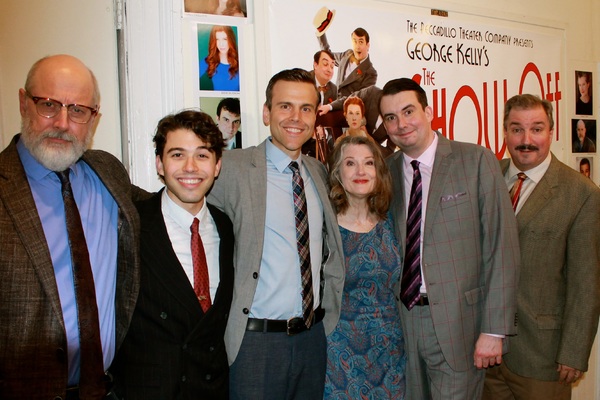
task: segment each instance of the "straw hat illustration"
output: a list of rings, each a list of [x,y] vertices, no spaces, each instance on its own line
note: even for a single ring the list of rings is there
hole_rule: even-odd
[[[317,37],[322,36],[326,31],[330,25],[335,15],[335,10],[330,10],[326,7],[321,7],[317,12],[313,20],[313,24],[316,30]]]

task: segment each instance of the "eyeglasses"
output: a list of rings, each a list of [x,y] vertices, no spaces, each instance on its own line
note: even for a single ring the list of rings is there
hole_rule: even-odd
[[[66,107],[69,120],[75,123],[82,124],[88,123],[92,118],[92,117],[98,113],[98,108],[94,108],[87,106],[76,104],[64,104],[54,99],[32,96],[28,91],[24,92],[30,97],[36,106],[36,110],[39,115],[46,118],[52,118],[58,115],[63,107]]]

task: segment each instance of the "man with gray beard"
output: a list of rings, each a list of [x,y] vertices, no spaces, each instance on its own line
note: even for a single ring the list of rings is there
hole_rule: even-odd
[[[138,197],[139,191],[131,186],[127,172],[116,158],[105,152],[87,149],[92,140],[94,123],[99,109],[99,91],[95,75],[79,60],[69,55],[56,55],[43,58],[34,64],[19,95],[22,130],[0,154],[0,399],[80,399],[101,399],[110,392],[110,379],[105,373],[126,333],[134,308],[139,288],[138,243],[139,219],[132,201],[132,196]]]

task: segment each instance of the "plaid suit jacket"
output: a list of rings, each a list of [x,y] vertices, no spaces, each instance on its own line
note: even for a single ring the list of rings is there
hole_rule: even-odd
[[[422,245],[422,266],[427,287],[434,329],[444,357],[454,370],[463,371],[472,368],[475,344],[480,333],[511,335],[516,333],[516,290],[518,278],[519,251],[516,222],[506,187],[495,156],[489,151],[478,145],[451,141],[438,134],[438,142],[428,197]],[[392,208],[396,233],[405,250],[406,236],[406,217],[403,181],[403,154],[398,152],[386,159],[391,171],[394,188]],[[411,313],[399,302],[403,318],[410,318]],[[407,337],[407,346],[415,346],[414,338]]]
[[[50,399],[56,396],[65,397],[68,376],[66,335],[55,276],[49,250],[33,197],[16,148],[18,134],[0,155],[0,399]],[[83,159],[96,172],[119,205],[117,290],[116,299],[116,338],[117,348],[123,340],[133,312],[139,288],[139,265],[138,244],[139,218],[132,201],[132,190],[128,175],[123,166],[116,158],[106,152],[90,150],[84,154]]]

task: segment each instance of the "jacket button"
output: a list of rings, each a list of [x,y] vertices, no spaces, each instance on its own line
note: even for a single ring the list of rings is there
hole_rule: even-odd
[[[181,377],[181,381],[184,382],[187,380],[186,376],[184,375]]]
[[[212,378],[211,374],[207,374],[205,377],[205,380],[210,381]]]
[[[167,313],[165,312],[161,312],[160,314],[160,318],[164,320],[168,319],[167,318]]]
[[[245,308],[241,311],[243,311],[243,313],[247,315],[248,313],[249,315],[249,309],[247,308]]]
[[[210,351],[208,352],[212,352],[216,349],[215,348],[214,346],[210,346],[208,350]]]
[[[185,345],[184,343],[182,347],[184,351],[185,350],[189,347],[188,346],[187,343]]]
[[[253,273],[253,278],[256,279],[258,278],[258,273],[256,272]]]
[[[63,400],[61,396],[57,396],[53,399],[56,400]]]

